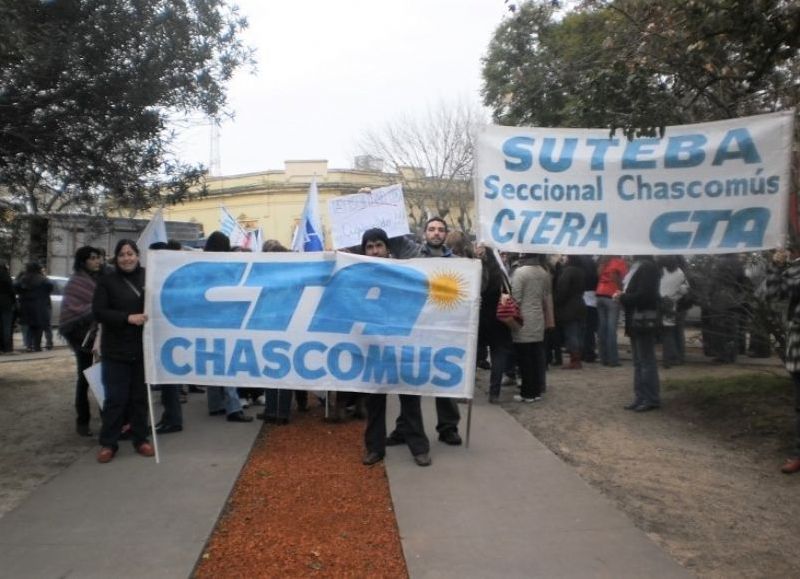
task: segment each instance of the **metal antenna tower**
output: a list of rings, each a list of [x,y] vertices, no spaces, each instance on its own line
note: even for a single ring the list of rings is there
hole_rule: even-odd
[[[209,117],[210,129],[210,140],[209,163],[209,176],[221,176],[221,165],[220,142],[220,130],[219,123],[213,119]]]

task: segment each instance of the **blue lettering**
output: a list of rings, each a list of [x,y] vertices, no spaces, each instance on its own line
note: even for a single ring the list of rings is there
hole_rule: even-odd
[[[557,139],[553,138],[545,138],[543,143],[539,161],[543,169],[550,172],[562,172],[570,168],[576,147],[579,139],[573,138],[565,138],[560,158],[557,160],[553,160],[553,153]]]
[[[597,139],[591,138],[586,141],[587,145],[594,148],[591,158],[591,170],[604,170],[605,167],[604,162],[606,153],[611,146],[615,147],[619,145],[619,139]]]
[[[464,349],[452,347],[446,347],[439,350],[435,353],[433,362],[436,369],[441,372],[445,373],[445,376],[434,376],[431,382],[436,386],[444,388],[449,388],[457,385],[462,381],[463,375],[462,368],[456,363],[449,360],[452,357],[458,360],[462,360],[465,353]]]
[[[234,345],[233,351],[231,355],[227,372],[227,376],[234,376],[240,372],[246,372],[251,376],[255,378],[260,378],[260,373],[253,344],[251,340],[241,339],[237,339]]]
[[[491,175],[486,177],[484,181],[484,185],[488,191],[485,191],[484,196],[488,199],[495,199],[498,195],[499,191],[497,185],[498,180],[499,182],[499,176],[495,175]]]
[[[556,229],[556,225],[554,222],[560,219],[562,215],[562,212],[547,211],[541,219],[532,239],[532,244],[537,244],[546,245],[550,243],[549,238],[543,236],[546,234]]]
[[[298,346],[293,355],[293,365],[297,374],[302,378],[308,380],[315,380],[324,377],[326,373],[324,367],[321,366],[315,369],[309,368],[306,364],[306,356],[310,351],[324,353],[327,349],[326,345],[317,341],[310,342],[306,342]]]
[[[401,356],[400,375],[403,382],[412,386],[416,386],[423,385],[430,380],[432,347],[422,347],[419,351],[419,360],[415,362],[414,355],[415,348],[412,346],[403,346],[401,349]]]
[[[741,159],[747,164],[761,163],[761,158],[756,148],[748,129],[744,128],[739,128],[728,131],[722,141],[713,160],[712,164],[716,166],[730,160]],[[731,151],[731,147],[735,142],[738,148]]]
[[[662,213],[653,221],[650,231],[650,240],[653,245],[661,249],[683,249],[687,247],[691,239],[692,234],[689,232],[681,232],[671,231],[670,227],[674,224],[686,222],[690,216],[690,212],[685,211]]]
[[[652,159],[640,159],[639,157],[643,155],[650,155],[654,154],[654,147],[659,144],[659,139],[655,138],[645,138],[641,139],[636,139],[628,142],[623,154],[622,165],[622,170],[635,169],[647,169],[656,167],[656,161]]]
[[[502,149],[505,156],[506,156],[505,165],[506,170],[519,172],[528,170],[532,167],[533,159],[532,148],[534,143],[534,139],[529,137],[514,137],[504,141]]]
[[[501,234],[500,229],[503,219],[507,219],[510,221],[515,221],[515,215],[513,211],[509,209],[502,209],[497,214],[492,225],[492,236],[496,242],[505,243],[513,239],[514,235],[513,232],[508,231],[508,232]]]
[[[196,374],[203,376],[208,374],[206,367],[208,363],[212,364],[212,375],[221,376],[225,376],[225,340],[221,338],[217,338],[213,339],[213,351],[207,351],[207,340],[204,338],[197,338],[195,346],[195,370]]]
[[[737,247],[742,244],[745,247],[759,247],[763,245],[763,238],[769,222],[771,213],[769,209],[761,207],[753,207],[739,210],[732,215],[719,247]]]
[[[332,376],[338,380],[345,381],[352,380],[362,373],[365,364],[363,354],[361,350],[356,344],[350,343],[338,343],[329,350],[327,360],[329,370]],[[350,360],[350,366],[348,370],[343,370],[341,360],[341,356],[345,353],[349,354]]]
[[[582,213],[567,212],[558,235],[553,242],[554,245],[561,245],[565,237],[569,235],[568,245],[573,247],[576,243],[581,229],[585,226],[585,218]]]
[[[281,340],[272,340],[265,343],[262,348],[262,355],[266,363],[262,370],[263,375],[272,379],[281,379],[288,375],[291,369],[291,365],[288,355],[291,345],[289,342]]]
[[[185,375],[191,372],[191,367],[188,363],[180,366],[175,363],[174,358],[174,350],[177,348],[182,348],[185,350],[191,347],[191,341],[185,338],[179,337],[174,337],[167,340],[163,345],[161,351],[161,362],[166,371],[179,376]]]
[[[381,347],[376,345],[370,345],[367,352],[365,368],[362,381],[367,382],[371,382],[379,384],[384,383],[394,385],[398,383],[397,360],[396,352],[394,346],[385,346],[381,351]]]
[[[309,327],[310,331],[350,334],[355,323],[365,322],[363,335],[406,336],[410,334],[422,309],[428,298],[428,281],[426,276],[418,270],[395,265],[390,266],[377,263],[360,263],[338,271],[328,283]],[[373,297],[375,289],[379,294]]]
[[[183,266],[174,271],[164,282],[161,292],[161,308],[166,318],[174,325],[181,328],[203,328],[240,329],[250,304],[246,301],[210,301],[205,298],[208,290],[217,287],[237,286],[246,268],[246,263],[195,262]]]
[[[304,288],[310,286],[322,286],[326,284],[335,265],[334,261],[316,261],[310,262],[253,263],[245,287],[262,287],[258,300],[247,325],[247,329],[281,331],[286,330],[301,298]]]
[[[705,158],[704,146],[707,142],[707,138],[703,135],[699,134],[689,134],[669,138],[667,148],[665,155],[665,168],[682,168],[693,167],[701,165]]]

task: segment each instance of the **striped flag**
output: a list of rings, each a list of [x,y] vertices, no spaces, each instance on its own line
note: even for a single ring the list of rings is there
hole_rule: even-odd
[[[316,178],[314,178],[310,186],[307,198],[302,215],[294,236],[291,250],[298,252],[324,251],[324,236],[321,225],[321,221],[319,216],[318,193]]]
[[[224,206],[220,206],[220,231],[229,238],[232,246],[246,246],[248,235],[238,222],[228,211]]]

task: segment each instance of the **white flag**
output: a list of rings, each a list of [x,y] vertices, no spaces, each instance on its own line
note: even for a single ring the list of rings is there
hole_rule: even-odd
[[[137,241],[137,245],[140,250],[140,262],[142,267],[146,267],[146,259],[149,246],[157,242],[161,242],[166,243],[168,239],[166,231],[165,223],[163,218],[162,209],[158,209],[140,235]]]

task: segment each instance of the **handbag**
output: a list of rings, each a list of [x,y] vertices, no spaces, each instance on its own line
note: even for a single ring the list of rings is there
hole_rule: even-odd
[[[660,310],[652,309],[646,310],[634,310],[631,321],[631,330],[641,332],[646,331],[650,332],[660,330],[662,323]]]
[[[524,323],[519,305],[513,297],[506,281],[504,280],[503,286],[498,303],[496,311],[496,316],[498,320],[507,326],[510,330],[515,331],[520,329]]]

